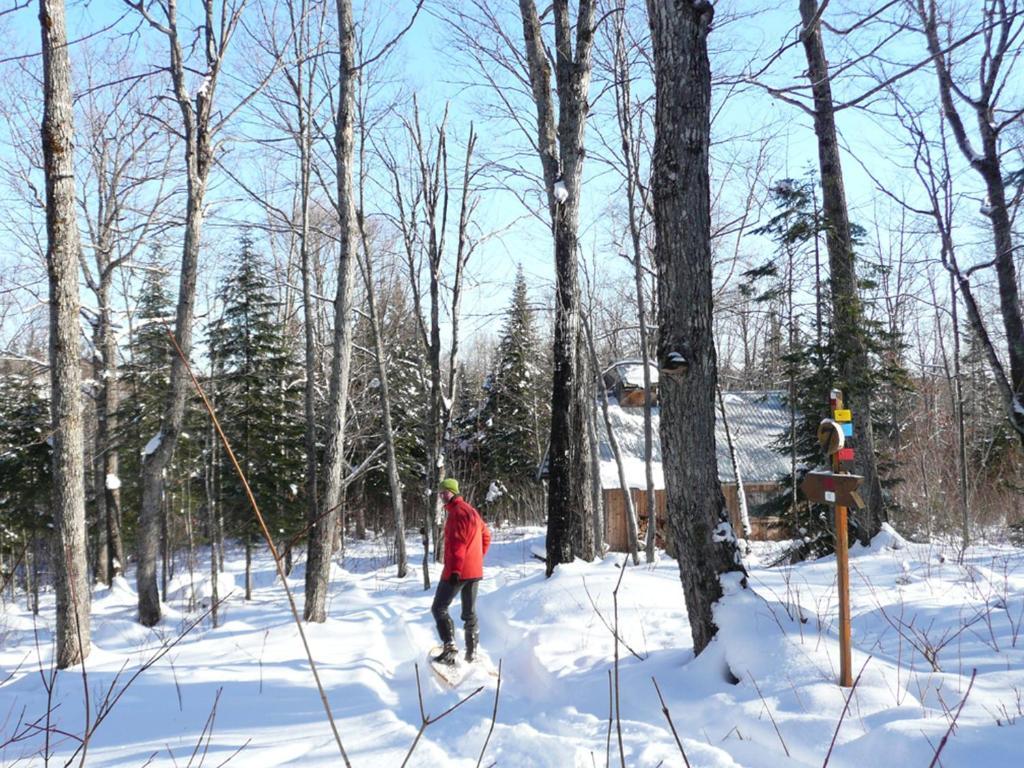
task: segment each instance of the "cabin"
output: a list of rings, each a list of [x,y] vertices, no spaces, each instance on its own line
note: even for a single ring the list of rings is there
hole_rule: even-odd
[[[610,398],[614,398],[621,407],[645,407],[645,387],[643,371],[643,361],[637,360],[628,360],[612,364],[602,375],[603,384]],[[658,405],[658,396],[659,372],[657,366],[649,364],[649,376],[652,388],[651,405]]]
[[[784,491],[781,480],[791,472],[787,457],[772,448],[778,437],[790,429],[790,414],[780,391],[738,391],[722,393],[726,419],[722,420],[720,408],[716,422],[716,447],[720,480],[733,527],[738,533],[742,530],[740,510],[740,484],[743,489],[750,521],[752,539],[778,539],[787,537],[788,533],[779,519],[765,513],[766,502]],[[627,485],[634,502],[643,541],[647,526],[644,433],[644,399],[642,362],[626,361],[612,366],[601,375],[609,395],[609,420],[619,445]],[[604,425],[603,415],[599,413],[600,437],[600,475],[605,515],[605,539],[612,551],[627,551],[626,500],[620,483],[618,467]],[[661,546],[665,544],[665,490],[659,435],[660,408],[652,408],[653,443],[652,465],[657,531]],[[739,472],[739,483],[729,449],[730,438]],[[651,363],[651,384],[658,382],[656,367]]]

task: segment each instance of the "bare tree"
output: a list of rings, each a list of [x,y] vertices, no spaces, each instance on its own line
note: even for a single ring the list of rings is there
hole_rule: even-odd
[[[190,352],[194,319],[195,288],[204,212],[204,201],[215,150],[214,137],[229,115],[215,117],[213,103],[225,58],[247,0],[202,0],[203,20],[199,30],[198,48],[202,53],[202,81],[194,94],[189,91],[191,66],[185,53],[191,42],[180,35],[177,0],[160,0],[154,3],[122,0],[145,19],[148,25],[166,38],[169,59],[167,67],[171,80],[173,99],[180,111],[182,120],[180,137],[184,142],[186,174],[186,215],[174,336],[186,356]],[[144,626],[153,626],[160,620],[161,612],[156,571],[157,554],[160,541],[160,522],[164,491],[164,471],[170,462],[182,427],[188,384],[184,361],[174,356],[160,431],[147,447],[143,463],[143,498],[140,513],[137,576],[139,619]]]
[[[712,328],[710,183],[709,178],[710,111],[711,87],[707,39],[715,9],[706,0],[648,0],[655,67],[656,100],[652,192],[656,238],[655,256],[659,273],[659,346],[661,414],[660,430],[665,469],[668,522],[678,549],[680,574],[696,653],[702,652],[717,631],[711,608],[722,594],[720,574],[744,570],[720,485],[715,448],[715,395],[717,367]]]
[[[626,42],[626,14],[623,6],[615,19],[615,32],[613,80],[616,102],[616,113],[621,142],[627,209],[630,253],[627,257],[633,268],[639,329],[640,357],[643,366],[644,398],[644,436],[647,528],[645,546],[645,559],[649,563],[654,561],[656,537],[656,498],[653,475],[653,435],[652,412],[653,386],[649,362],[650,344],[645,295],[646,268],[644,261],[646,246],[643,233],[649,208],[648,190],[641,177],[640,154],[643,148],[642,138],[637,136],[636,117],[641,110],[631,102],[631,67]]]
[[[332,544],[338,510],[343,500],[344,444],[353,330],[352,305],[354,269],[357,257],[356,240],[358,232],[353,187],[355,98],[358,85],[358,73],[355,66],[356,42],[351,0],[337,0],[339,45],[338,94],[334,139],[336,183],[336,206],[339,240],[336,295],[334,301],[334,322],[333,351],[329,387],[326,444],[324,462],[324,512],[316,511],[310,522],[307,556],[305,620],[323,622],[326,618],[326,600]],[[308,263],[304,260],[304,293],[308,291]],[[311,395],[307,390],[307,410]]]
[[[998,283],[1000,312],[1007,345],[1009,364],[1008,376],[993,349],[988,355],[1004,401],[1010,423],[1024,442],[1024,341],[1024,332],[1015,259],[1011,212],[1020,201],[1023,188],[1019,186],[1012,199],[1007,197],[1001,137],[1021,119],[1024,109],[1018,106],[1007,108],[1000,102],[1007,94],[1007,87],[1018,74],[1013,69],[1020,56],[1020,39],[1024,29],[1024,14],[1019,2],[987,1],[982,4],[981,33],[982,47],[976,73],[979,88],[976,94],[968,93],[967,78],[955,72],[948,39],[942,39],[943,30],[953,30],[952,9],[944,19],[940,14],[936,0],[905,0],[918,20],[920,32],[925,38],[935,73],[943,116],[961,153],[983,182],[986,195],[981,211],[990,220],[994,251],[993,258],[983,266],[995,268]],[[947,268],[953,270],[968,306],[968,318],[987,346],[991,344],[990,335],[984,328],[981,313],[970,307],[974,303],[968,280],[971,271],[961,271],[954,260],[946,260]],[[964,111],[972,113],[977,126],[977,139],[971,137],[963,116]]]
[[[110,49],[88,58],[84,79],[83,118],[84,157],[80,206],[88,237],[80,253],[83,277],[96,302],[95,312],[89,314],[93,332],[96,428],[94,443],[94,483],[100,547],[96,563],[97,577],[107,582],[124,571],[125,561],[121,531],[118,410],[120,405],[116,314],[114,304],[114,278],[122,267],[131,263],[146,240],[161,224],[159,213],[170,198],[165,186],[170,146],[162,129],[149,119],[143,89],[145,82],[125,75],[117,65],[106,67],[103,60],[120,61],[117,50]]]
[[[56,656],[58,668],[63,669],[83,661],[90,652],[90,590],[87,578],[80,356],[79,351],[79,303],[77,267],[80,244],[76,218],[76,201],[74,175],[74,127],[71,88],[71,70],[63,0],[39,0],[44,84],[44,108],[41,129],[46,186],[47,260],[50,300],[50,335],[49,350],[53,436],[53,508],[57,531],[55,559],[57,605],[56,616]]]
[[[427,509],[424,532],[437,531],[443,511],[436,493],[445,471],[443,439],[451,423],[453,400],[457,384],[459,340],[459,315],[465,269],[474,247],[469,235],[469,226],[476,202],[471,193],[471,185],[476,173],[471,163],[477,135],[470,124],[462,175],[454,261],[450,280],[444,279],[443,271],[446,266],[449,210],[452,204],[448,165],[447,114],[436,131],[436,144],[423,134],[418,105],[414,98],[412,119],[405,124],[412,155],[412,180],[407,189],[403,183],[397,160],[390,156],[383,158],[393,183],[393,194],[406,264],[408,268],[419,332],[430,369],[430,414],[426,432],[427,454],[424,493]],[[450,307],[451,340],[447,359],[442,359],[441,323],[444,304]],[[429,546],[425,546],[423,565],[424,588],[429,589]],[[424,266],[427,273],[428,307],[420,283]],[[438,554],[442,545],[435,533]],[[429,327],[423,318],[429,313]]]
[[[552,67],[534,0],[520,0],[527,65],[537,116],[536,148],[541,161],[555,249],[556,287],[551,433],[548,456],[549,487],[548,492],[547,571],[549,576],[559,563],[571,562],[575,556],[593,557],[593,536],[585,536],[592,522],[591,502],[588,487],[589,462],[584,419],[588,418],[589,407],[585,400],[586,389],[579,373],[583,360],[580,320],[580,293],[577,262],[579,212],[594,26],[594,5],[592,0],[579,0],[575,25],[575,44],[568,0],[556,0],[553,5],[555,36],[554,71],[558,103],[557,116],[551,88]]]

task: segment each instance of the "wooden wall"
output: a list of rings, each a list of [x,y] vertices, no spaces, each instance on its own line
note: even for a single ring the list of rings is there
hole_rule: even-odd
[[[619,488],[603,489],[606,541],[611,551],[627,552],[628,532],[626,521],[626,507],[625,496]],[[753,517],[751,521],[751,540],[776,540],[788,538],[788,532],[777,517]],[[664,490],[656,490],[655,506],[657,522],[656,540],[660,548],[666,545],[666,498]],[[741,532],[737,487],[733,484],[723,484],[722,488],[732,525],[737,532]],[[640,529],[640,546],[642,550],[646,532],[646,490],[631,489]],[[776,494],[781,490],[777,484],[752,484],[744,486],[750,504],[752,499]]]

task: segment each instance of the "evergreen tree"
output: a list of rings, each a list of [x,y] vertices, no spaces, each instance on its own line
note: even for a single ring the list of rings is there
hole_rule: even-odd
[[[541,358],[529,306],[526,282],[520,266],[495,357],[494,368],[484,382],[485,400],[479,416],[482,426],[479,442],[483,478],[487,484],[486,501],[507,513],[509,509],[536,500],[540,490],[535,478],[539,457],[538,412],[543,382],[537,361]]]
[[[381,285],[387,300],[381,302],[384,312],[382,327],[397,462],[402,488],[419,488],[423,486],[426,469],[427,453],[425,430],[429,413],[429,379],[414,316],[409,310],[407,297],[397,287]],[[380,384],[375,363],[366,366],[353,383],[353,399],[359,402],[357,420],[362,419],[359,439],[355,441],[355,453],[352,463],[357,464],[383,440],[382,408],[380,400]],[[385,465],[380,464],[367,474],[365,481],[366,494],[382,507],[390,496],[390,488]],[[403,494],[407,504],[407,519],[417,519],[422,512],[423,500]],[[363,322],[356,328],[360,338],[370,338],[369,323]]]
[[[811,314],[794,307],[789,320],[792,326],[786,339],[772,339],[770,350],[781,349],[787,402],[796,413],[795,432],[781,436],[776,445],[779,451],[796,458],[797,476],[784,478],[787,490],[808,470],[827,463],[816,440],[818,423],[829,416],[829,394],[838,376],[837,359],[832,328],[828,282],[823,279],[819,242],[827,226],[816,202],[817,181],[812,176],[801,180],[785,179],[771,188],[779,212],[756,233],[770,236],[777,244],[777,253],[764,264],[743,273],[748,285],[763,288],[755,300],[772,302],[801,293],[812,295]],[[866,311],[859,331],[872,364],[863,377],[872,393],[872,425],[876,435],[877,466],[885,489],[898,482],[897,469],[891,449],[882,436],[892,433],[891,426],[899,414],[884,405],[898,401],[895,396],[878,403],[877,393],[883,388],[902,393],[910,384],[900,364],[902,339],[888,331]],[[826,505],[793,504],[789,489],[764,509],[781,515],[805,540],[799,556],[819,556],[832,550],[831,508]],[[861,244],[863,229],[850,225],[855,245]],[[850,509],[850,523],[854,533],[859,523],[857,510]],[[870,280],[862,280],[860,287],[865,292],[875,287]],[[864,307],[869,311],[873,304],[865,300]],[[808,313],[814,320],[804,319]]]
[[[118,440],[121,448],[120,469],[122,508],[127,514],[141,507],[142,490],[142,452],[160,430],[162,410],[166,398],[171,350],[166,328],[173,323],[173,304],[166,285],[166,276],[154,258],[146,272],[135,314],[129,348],[129,360],[120,369],[123,394],[118,415],[119,433]],[[127,544],[132,539],[137,515],[126,514],[122,522],[122,534]]]
[[[278,303],[271,290],[266,260],[255,250],[251,239],[244,236],[217,295],[223,310],[209,331],[209,345],[216,350],[214,371],[219,404],[218,416],[271,532],[289,539],[304,527],[304,507],[299,497],[305,465],[301,379],[277,316]],[[225,520],[249,548],[259,539],[259,527],[234,467],[225,466],[221,471],[221,493]]]
[[[50,424],[49,406],[43,385],[30,377],[17,374],[8,374],[0,378],[0,549],[11,551],[18,547],[17,541],[45,531],[53,524],[49,509],[49,498],[51,482],[51,445],[48,439]]]
[[[486,401],[480,396],[484,391],[484,377],[480,374],[475,375],[463,365],[460,366],[450,431],[446,437],[448,461],[448,474],[458,478],[461,487],[467,491],[485,486],[483,468],[481,462],[481,439],[485,434],[481,415]]]

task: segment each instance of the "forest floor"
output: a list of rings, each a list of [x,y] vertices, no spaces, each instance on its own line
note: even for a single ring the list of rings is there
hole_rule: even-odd
[[[497,530],[478,600],[482,645],[502,671],[497,713],[489,740],[497,680],[483,672],[472,674],[454,691],[440,684],[423,662],[436,640],[415,539],[410,537],[411,573],[399,580],[381,542],[352,542],[333,572],[328,622],[305,627],[345,749],[354,768],[401,766],[421,727],[417,674],[427,715],[437,716],[482,685],[483,691],[424,730],[408,766],[682,766],[685,762],[651,681],[656,679],[691,767],[715,767],[928,765],[959,766],[1019,766],[1024,735],[1024,550],[997,546],[972,547],[960,566],[954,549],[907,543],[890,530],[851,554],[853,672],[860,677],[853,694],[839,687],[835,560],[830,558],[794,566],[768,568],[779,545],[756,545],[748,560],[751,590],[731,578],[715,616],[721,632],[705,653],[695,660],[675,560],[626,568],[619,592],[618,718],[610,714],[610,683],[615,678],[614,603],[623,555],[560,567],[550,580],[532,553],[543,549],[542,529]],[[178,568],[162,622],[152,630],[136,624],[134,585],[125,579],[94,592],[91,653],[83,667],[52,673],[53,595],[45,595],[39,619],[26,612],[23,596],[0,607],[0,765],[30,766],[67,764],[105,703],[120,695],[89,738],[85,766],[334,766],[342,764],[279,580],[268,555],[256,559],[254,599],[243,601],[244,553],[232,549],[221,580],[220,626],[203,621],[129,684],[130,677],[200,614],[187,612],[189,594],[208,595],[209,583]],[[301,562],[288,579],[301,612],[304,573]]]

